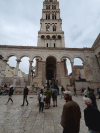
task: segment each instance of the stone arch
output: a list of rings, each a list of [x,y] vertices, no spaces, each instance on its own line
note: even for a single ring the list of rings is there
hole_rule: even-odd
[[[53,55],[55,54],[51,55],[47,55],[45,58],[45,61],[48,57],[52,57],[56,59],[57,62],[58,60],[58,59],[57,55]]]
[[[60,61],[63,57],[64,57],[69,59],[71,63],[72,61],[73,63],[73,59],[70,55],[64,54],[65,55],[61,55],[59,58]]]
[[[62,36],[61,38],[61,35],[58,35],[58,39],[61,40]]]
[[[31,58],[29,54],[25,53],[22,54],[18,56],[20,57],[17,59],[21,59],[20,60],[24,57],[28,57],[31,61]]]
[[[33,55],[32,59],[30,60],[32,60],[36,57],[41,57],[42,59],[43,60],[44,60],[44,56],[40,54],[37,54]]]
[[[45,39],[45,36],[43,35],[42,34],[41,39]]]
[[[9,55],[8,53],[6,57],[3,58],[6,59],[8,60],[10,57],[15,56],[18,60],[18,55],[14,53],[9,53]]]
[[[55,34],[54,36],[53,34],[52,39],[55,40],[56,38]]]
[[[79,58],[84,64],[84,56],[80,55],[75,55],[73,61],[75,58]]]
[[[50,39],[50,36],[48,35],[47,34],[46,39]]]

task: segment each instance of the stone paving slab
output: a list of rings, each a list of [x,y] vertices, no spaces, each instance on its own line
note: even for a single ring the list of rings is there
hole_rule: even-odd
[[[14,103],[9,102],[8,105],[5,105],[8,99],[8,96],[0,96],[0,133],[62,133],[63,129],[61,125],[60,124],[62,111],[65,101],[64,99],[60,99],[60,96],[58,96],[58,107],[52,107],[53,103],[51,99],[51,105],[50,109],[44,111],[46,112],[42,114],[43,115],[39,114],[39,108],[37,105],[38,102],[37,97],[36,95],[30,95],[28,96],[29,106],[26,106],[26,104],[23,108],[21,105],[23,101],[23,96],[21,95],[14,95],[13,98]],[[85,126],[84,117],[83,111],[86,107],[82,99],[82,96],[78,96],[78,97],[73,96],[73,100],[75,100],[79,105],[81,109],[82,116],[80,124],[80,133],[88,133],[88,128]],[[97,102],[99,110],[100,110],[100,102],[98,99]]]

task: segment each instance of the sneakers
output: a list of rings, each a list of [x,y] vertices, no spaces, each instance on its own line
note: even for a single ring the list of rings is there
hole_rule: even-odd
[[[25,106],[23,104],[20,106]]]
[[[7,105],[9,103],[4,104]]]

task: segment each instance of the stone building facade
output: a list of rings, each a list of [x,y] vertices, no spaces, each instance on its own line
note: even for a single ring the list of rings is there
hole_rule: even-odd
[[[30,86],[35,83],[39,84],[40,86],[45,85],[46,80],[50,80],[53,78],[58,81],[58,85],[60,86],[62,85],[66,86],[67,83],[70,84],[70,80],[71,78],[73,84],[77,84],[75,85],[80,89],[85,86],[85,89],[88,85],[89,86],[95,89],[95,88],[99,87],[100,89],[100,33],[98,36],[96,40],[91,48],[65,48],[64,36],[64,32],[62,30],[62,21],[60,17],[59,1],[55,0],[45,0],[43,3],[42,17],[40,21],[40,30],[38,33],[38,42],[37,47],[27,46],[14,46],[0,45],[0,55],[2,56],[3,64],[2,70],[0,74],[0,84],[1,86],[4,76],[5,69],[9,58],[12,56],[16,56],[17,60],[16,69],[14,77],[13,84],[16,85],[16,81],[18,74],[19,64],[21,60],[21,58],[25,57],[29,57],[29,62],[30,64],[29,69],[28,82],[27,82]],[[74,60],[74,59],[76,58],[80,58],[82,60],[83,64],[84,73],[84,77],[87,81],[83,84],[82,82],[75,82]],[[66,64],[66,59],[67,57],[70,61],[72,69],[72,76],[68,76],[68,74]],[[32,69],[32,63],[34,58],[36,58],[35,76],[32,80],[32,73],[31,75]]]

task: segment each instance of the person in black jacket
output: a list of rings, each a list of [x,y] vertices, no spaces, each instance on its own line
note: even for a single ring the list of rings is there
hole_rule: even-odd
[[[29,104],[27,98],[28,93],[28,89],[26,85],[23,92],[23,104],[20,106],[24,106],[24,103],[26,99],[27,105]]]
[[[12,103],[13,103],[12,97],[14,90],[12,84],[10,87],[9,94],[8,103],[7,101],[6,106],[11,99]]]
[[[83,101],[84,99],[86,106],[87,104],[87,107],[84,111],[84,117],[86,125],[89,129],[90,133],[93,133],[91,132],[96,133],[100,133],[100,112],[97,108],[93,107],[92,102],[93,101],[89,98],[83,97]]]

